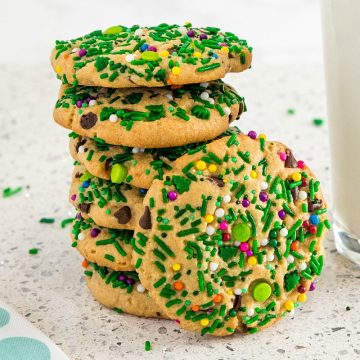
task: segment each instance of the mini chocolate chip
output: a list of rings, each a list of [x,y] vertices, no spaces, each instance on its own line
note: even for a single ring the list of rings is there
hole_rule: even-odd
[[[322,200],[315,199],[315,200],[308,199],[308,210],[309,212],[313,212],[321,208],[322,206]]]
[[[76,172],[75,174],[75,178],[80,178],[83,174],[80,172]]]
[[[91,112],[88,113],[83,115],[82,115],[80,120],[80,124],[83,129],[89,129],[96,125],[97,119],[97,115]]]
[[[110,171],[112,167],[112,164],[113,158],[108,158],[105,163],[105,171]]]
[[[77,143],[75,147],[76,148],[76,152],[79,152],[79,147],[85,144],[87,140],[85,139],[83,139],[80,137],[78,142]]]
[[[291,193],[293,200],[294,203],[296,201],[298,197],[299,189],[300,188],[296,187],[292,189],[291,188]]]
[[[225,186],[225,184],[223,180],[218,178],[217,176],[210,176],[209,180],[213,182],[219,187],[221,188]]]
[[[145,206],[144,212],[139,221],[140,226],[144,229],[151,229],[152,227],[151,219],[151,215],[150,210],[148,206]]]
[[[79,208],[81,212],[88,213],[90,209],[91,204],[87,203],[82,203],[84,204],[79,204],[78,207]]]
[[[285,153],[287,156],[285,162],[285,168],[296,168],[298,166],[298,162],[297,161],[293,155],[290,149],[286,149],[285,152]]]
[[[129,206],[124,206],[114,213],[114,216],[117,220],[119,224],[125,224],[129,222],[131,218],[131,210]]]

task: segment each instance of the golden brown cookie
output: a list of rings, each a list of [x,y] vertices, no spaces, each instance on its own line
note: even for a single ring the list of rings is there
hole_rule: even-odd
[[[126,313],[142,317],[159,317],[166,318],[166,316],[153,301],[150,297],[146,289],[141,285],[136,272],[132,271],[128,272],[118,271],[113,271],[105,267],[101,267],[94,263],[89,262],[85,272],[86,278],[86,283],[91,293],[95,299],[103,305],[120,313]]]
[[[96,263],[100,266],[104,266],[117,271],[133,271],[134,267],[132,264],[132,251],[131,240],[133,237],[133,231],[127,230],[120,230],[110,229],[98,226],[90,219],[86,220],[79,216],[73,221],[73,224],[71,234],[72,242],[72,246],[76,248],[82,256],[91,262]]]
[[[166,85],[177,85],[204,82],[222,78],[229,72],[239,72],[247,69],[251,66],[252,52],[246,41],[229,32],[222,32],[216,27],[194,28],[189,22],[184,26],[163,24],[157,26],[141,28],[137,25],[128,28],[124,26],[113,26],[104,31],[98,30],[86,35],[67,41],[57,40],[51,55],[51,64],[61,80],[66,83],[77,83],[82,85],[99,86],[115,88],[144,87],[160,87]]]
[[[145,148],[161,148],[179,146],[213,139],[227,129],[230,122],[238,118],[244,109],[244,100],[229,86],[220,80],[209,83],[187,85],[179,87],[124,89],[116,89],[62,85],[57,103],[54,110],[54,119],[60,125],[71,130],[80,135],[99,139],[109,144]]]
[[[145,230],[138,225],[135,231],[137,241],[134,247],[134,263],[142,283],[149,291],[153,299],[170,318],[176,319],[183,328],[198,332],[220,336],[229,335],[236,331],[253,333],[271,324],[306,300],[307,292],[314,289],[314,279],[321,273],[323,266],[322,242],[329,224],[326,214],[326,205],[319,187],[319,182],[303,161],[297,161],[289,148],[279,142],[271,142],[251,131],[248,135],[237,134],[217,140],[206,145],[201,152],[185,155],[174,162],[172,171],[167,173],[163,180],[154,180],[144,200],[144,216],[152,228]]]
[[[143,212],[142,202],[143,196],[140,189],[131,186],[127,184],[115,184],[110,181],[94,177],[80,165],[76,165],[74,168],[69,194],[69,201],[80,213],[83,218],[88,219],[92,219],[97,225],[108,228],[133,230],[141,217]]]
[[[124,170],[122,181],[139,188],[149,188],[154,178],[162,179],[164,172],[172,169],[172,162],[184,154],[199,151],[206,143],[195,143],[177,147],[154,149],[147,149],[110,145],[96,139],[92,139],[80,136],[72,132],[70,135],[70,153],[74,159],[86,167],[87,171],[97,177],[107,180],[117,181],[115,174],[120,169]],[[223,132],[219,137],[225,136],[240,132],[236,127],[232,127]]]

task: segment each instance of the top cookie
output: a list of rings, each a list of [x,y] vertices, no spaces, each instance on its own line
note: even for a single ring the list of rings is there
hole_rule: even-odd
[[[152,298],[169,317],[177,320],[181,327],[189,330],[221,336],[228,335],[236,331],[253,333],[270,325],[306,300],[306,292],[314,288],[312,281],[321,273],[323,265],[322,241],[329,225],[326,214],[326,206],[317,179],[303,161],[297,161],[286,146],[277,142],[269,142],[252,131],[247,135],[237,134],[217,140],[204,146],[201,152],[185,155],[174,162],[171,172],[166,173],[163,180],[154,180],[143,202],[148,222],[152,224],[147,230],[136,226],[133,261],[142,283],[149,291]]]
[[[246,41],[229,32],[220,32],[219,28],[211,27],[195,28],[188,22],[184,26],[163,24],[157,26],[140,28],[137,24],[129,28],[122,26],[113,26],[104,31],[98,30],[86,35],[67,41],[57,40],[51,55],[51,64],[60,79],[65,83],[116,88],[131,87],[159,87],[167,85],[178,85],[203,82],[222,78],[229,72],[240,72],[250,67],[252,58],[252,48],[248,46]]]

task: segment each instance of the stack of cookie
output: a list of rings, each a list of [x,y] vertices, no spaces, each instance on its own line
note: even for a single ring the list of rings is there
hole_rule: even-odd
[[[70,152],[75,161],[69,199],[79,212],[74,222],[72,233],[73,245],[85,259],[83,263],[89,289],[97,300],[108,307],[135,315],[153,317],[159,316],[174,319],[185,329],[221,336],[231,334],[236,331],[253,333],[271,324],[306,300],[306,293],[314,288],[314,280],[323,268],[322,240],[329,225],[319,183],[303,161],[296,161],[290,150],[282,144],[271,142],[251,131],[246,136],[228,125],[246,109],[243,98],[221,80],[228,72],[239,72],[251,66],[251,48],[234,34],[211,27],[197,29],[188,23],[184,26],[162,24],[146,28],[116,26],[69,41],[57,41],[51,60],[62,84],[54,113],[55,122],[70,130]]]

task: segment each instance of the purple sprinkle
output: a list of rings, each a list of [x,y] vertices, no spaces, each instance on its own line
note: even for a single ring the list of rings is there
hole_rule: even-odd
[[[76,102],[76,106],[79,108],[81,108],[83,103],[81,100],[79,100]]]
[[[310,284],[309,291],[314,291],[316,288],[316,286],[314,282],[313,282]]]
[[[157,52],[157,48],[154,46],[150,45],[149,47],[148,45],[147,51],[150,51]]]
[[[134,285],[135,284],[135,280],[131,278],[128,278],[126,281],[127,284],[130,285]]]
[[[253,254],[254,253],[250,250],[246,252],[247,257],[248,256],[252,256]]]
[[[79,54],[80,57],[82,57],[86,55],[87,54],[87,50],[82,48],[83,49],[80,49],[78,54]]]
[[[279,218],[283,220],[285,218],[286,214],[284,210],[280,210],[278,213]]]
[[[101,231],[100,229],[94,228],[93,228],[90,233],[91,237],[95,238],[96,237],[98,236]]]
[[[74,195],[71,195],[71,200],[74,201],[76,200],[76,194],[72,194]]]
[[[206,38],[208,38],[207,34],[204,33],[200,34],[200,38],[199,36],[200,40],[208,39]]]
[[[259,197],[260,201],[265,202],[268,200],[268,196],[266,192],[260,192]]]
[[[190,30],[187,32],[187,36],[190,37],[194,37],[195,35],[195,34],[194,30]]]
[[[248,132],[248,136],[252,139],[255,140],[257,136],[257,133],[254,131],[252,130]]]
[[[174,201],[176,200],[178,195],[177,196],[177,192],[173,191],[171,191],[168,193],[168,197],[170,201]]]
[[[118,280],[121,281],[126,281],[127,279],[127,277],[123,274],[122,274],[118,276]]]
[[[78,213],[76,216],[77,219],[80,220],[82,219],[81,213]]]
[[[250,201],[246,198],[245,197],[242,201],[242,206],[246,208],[247,207],[250,205]]]

